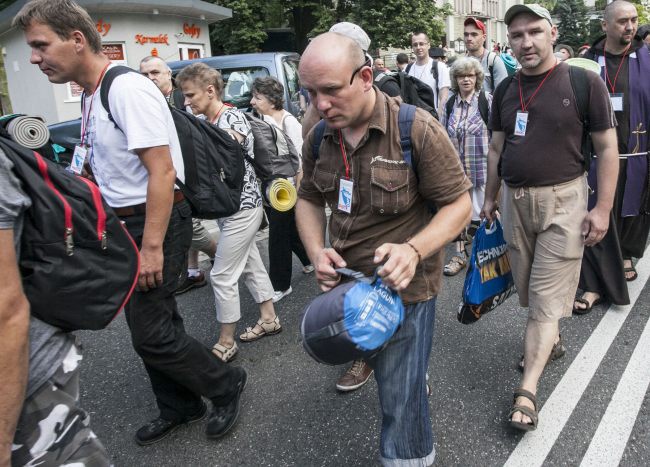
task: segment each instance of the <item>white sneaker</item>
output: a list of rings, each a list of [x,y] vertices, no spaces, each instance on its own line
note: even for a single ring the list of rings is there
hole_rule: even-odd
[[[313,265],[309,264],[310,265],[305,266],[302,268],[302,272],[305,274],[309,274],[313,272],[314,272],[315,269]]]
[[[274,291],[274,295],[272,300],[273,304],[281,300],[285,297],[292,293],[292,287],[290,286],[287,290],[283,291]]]

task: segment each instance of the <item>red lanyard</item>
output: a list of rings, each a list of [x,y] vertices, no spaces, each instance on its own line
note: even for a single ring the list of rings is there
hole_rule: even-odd
[[[111,63],[109,62],[104,68],[101,73],[92,94],[90,96],[90,103],[87,115],[85,112],[85,95],[82,104],[82,115],[81,138],[81,145],[84,145],[87,124],[90,117],[92,111],[93,99],[94,94],[98,88],[104,76],[107,69]]]
[[[350,180],[350,169],[348,160],[347,155],[343,141],[341,130],[338,131],[339,135],[339,141],[342,155],[344,164],[345,165],[346,179]]]
[[[226,103],[222,103],[222,105],[219,109],[213,121],[212,120],[212,124],[216,125],[218,123],[221,113],[222,109],[226,106]]]
[[[527,103],[524,103],[523,92],[521,84],[521,74],[519,77],[518,82],[520,98],[521,105],[522,111],[526,112],[528,107],[529,107],[537,93],[538,93],[547,79],[551,74],[557,65],[557,61],[553,66],[548,72],[529,99]]]
[[[605,76],[606,80],[610,87],[612,93],[615,93],[615,88],[618,76],[622,68],[622,66],[627,56],[627,53],[631,45],[630,43],[626,48],[623,53],[623,57],[618,67],[613,83],[610,81],[607,70],[606,57],[606,41],[603,50],[603,58],[605,67]]]

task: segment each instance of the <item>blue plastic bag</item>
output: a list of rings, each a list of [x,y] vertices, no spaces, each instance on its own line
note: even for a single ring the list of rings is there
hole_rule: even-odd
[[[491,226],[487,227],[487,221],[483,221],[476,232],[473,242],[472,251],[463,289],[463,301],[460,305],[457,318],[462,324],[469,324],[475,322],[483,315],[492,310],[502,303],[515,292],[514,284],[507,252],[507,245],[504,239],[502,226],[499,220],[495,219]]]

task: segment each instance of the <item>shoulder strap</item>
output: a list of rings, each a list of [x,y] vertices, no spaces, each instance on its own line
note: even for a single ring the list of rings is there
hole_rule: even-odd
[[[407,66],[404,71],[407,75],[408,74],[412,66],[412,63],[408,63],[410,64],[407,64]]]
[[[431,72],[434,79],[436,83],[436,88],[440,89],[438,78],[439,74],[438,73],[438,64],[439,62],[435,59],[432,58],[433,63],[432,65]]]
[[[185,99],[181,89],[179,88],[175,88],[172,92],[172,99],[174,103],[175,108],[179,109],[180,110],[185,110]]]
[[[456,94],[455,92],[451,92],[446,103],[446,110],[447,126],[448,126],[450,118],[451,113],[452,115],[454,105],[456,98]]]
[[[412,151],[411,130],[416,110],[416,106],[404,103],[400,103],[400,107],[398,115],[398,124],[400,136],[400,144],[405,161],[413,168],[412,157]],[[326,125],[325,120],[321,120],[314,126],[314,135],[312,147],[312,156],[315,161],[319,158],[319,154],[320,146],[322,142]]]
[[[489,115],[489,110],[488,101],[486,96],[484,90],[481,89],[479,93],[478,100],[478,107],[481,117],[486,125],[488,125]]]
[[[312,156],[315,161],[319,158],[319,154],[320,146],[322,142],[326,125],[325,120],[321,120],[314,126],[314,135],[312,147]]]
[[[135,72],[135,70],[125,66],[116,66],[107,70],[101,82],[100,95],[100,100],[105,110],[107,111],[109,120],[119,129],[119,127],[114,120],[110,110],[109,99],[108,99],[110,87],[111,87],[112,83],[116,77],[129,72]]]
[[[586,69],[573,66],[569,66],[569,73],[571,84],[576,101],[580,118],[583,124],[582,143],[581,147],[583,158],[583,163],[585,171],[589,171],[591,163],[592,151],[592,147],[590,135],[589,102],[590,94],[590,88]]]
[[[412,160],[412,151],[411,130],[416,110],[416,106],[410,105],[411,104],[400,103],[400,106],[398,114],[398,124],[400,136],[400,144],[404,159],[413,169],[417,177],[417,172],[414,167]]]
[[[589,130],[588,126],[589,122],[589,84],[585,69],[573,66],[569,66],[569,74],[579,113],[581,119],[587,130]]]
[[[488,52],[487,62],[488,64],[488,68],[490,76],[491,86],[491,87],[494,92],[494,63],[496,59],[497,55],[495,52]],[[490,54],[492,54],[492,59],[490,62]]]
[[[510,75],[503,79],[494,91],[493,96],[493,106],[496,101],[499,111],[502,107],[503,99],[506,91],[510,84],[514,80],[515,75]]]

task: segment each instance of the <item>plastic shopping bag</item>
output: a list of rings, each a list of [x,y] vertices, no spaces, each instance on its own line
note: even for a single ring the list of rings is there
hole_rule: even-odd
[[[483,221],[475,234],[468,268],[463,289],[463,300],[459,308],[457,318],[463,324],[473,323],[505,301],[511,295],[515,292],[514,284],[507,252],[507,245],[503,237],[503,230],[499,220],[495,219],[491,226],[487,227],[487,221]]]

